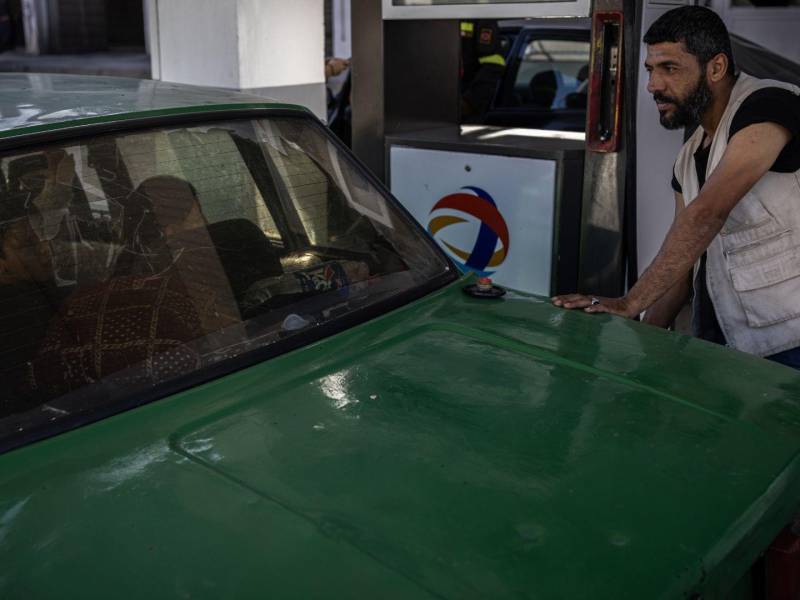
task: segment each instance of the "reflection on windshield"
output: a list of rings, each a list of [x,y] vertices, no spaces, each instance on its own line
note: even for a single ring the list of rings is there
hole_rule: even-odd
[[[301,333],[397,294],[418,289],[449,273],[447,263],[418,229],[367,181],[311,121],[300,117],[254,121],[236,121],[108,135],[0,156],[0,301],[2,305],[0,353],[4,385],[13,392],[0,399],[0,441],[6,433],[101,407]]]

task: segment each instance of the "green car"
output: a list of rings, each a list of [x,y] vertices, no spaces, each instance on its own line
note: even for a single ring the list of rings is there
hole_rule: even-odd
[[[139,80],[37,75],[0,76],[0,356],[0,598],[592,598],[745,598],[767,586],[792,585],[790,525],[800,504],[800,376],[787,367],[627,320],[562,311],[540,298],[509,291],[503,298],[475,298],[462,291],[470,283],[375,179],[306,110],[222,91]]]

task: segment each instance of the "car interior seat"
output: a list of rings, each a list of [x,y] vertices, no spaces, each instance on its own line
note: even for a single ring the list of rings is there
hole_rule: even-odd
[[[207,230],[213,242],[223,268],[229,280],[235,298],[240,299],[245,291],[254,283],[268,277],[282,276],[283,270],[280,259],[280,251],[272,245],[262,230],[252,221],[242,218],[236,218],[209,224]]]
[[[542,108],[551,108],[556,96],[558,88],[558,79],[555,71],[551,70],[546,70],[535,74],[531,79],[529,85],[530,95],[530,104]]]
[[[588,64],[582,66],[577,75],[578,86],[574,92],[568,93],[565,100],[566,108],[575,109],[586,109],[588,102],[589,66]]]

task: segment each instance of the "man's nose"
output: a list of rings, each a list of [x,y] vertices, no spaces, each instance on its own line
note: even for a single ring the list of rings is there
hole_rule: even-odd
[[[647,91],[651,94],[659,91],[663,91],[663,82],[659,76],[652,72],[649,73],[647,87]]]

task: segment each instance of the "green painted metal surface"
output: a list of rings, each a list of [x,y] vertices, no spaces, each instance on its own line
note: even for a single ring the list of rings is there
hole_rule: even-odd
[[[307,347],[153,404],[0,456],[0,597],[375,598],[681,598],[697,590],[706,598],[723,597],[789,519],[800,499],[800,378],[792,369],[622,319],[557,310],[542,300],[511,293],[499,301],[479,301],[462,295],[461,282],[387,315]]]
[[[100,77],[53,74],[8,73],[0,75],[0,139],[34,133],[102,122],[119,121],[146,116],[163,116],[180,113],[253,108],[288,108],[309,112],[304,107],[281,104],[267,98],[222,89],[185,85],[158,81],[116,77]]]

